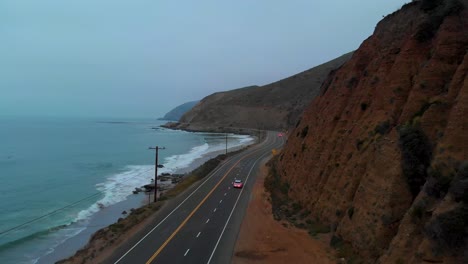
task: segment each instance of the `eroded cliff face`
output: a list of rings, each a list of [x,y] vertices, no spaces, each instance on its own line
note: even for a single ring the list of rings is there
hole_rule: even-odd
[[[425,261],[440,261],[457,263],[468,260],[467,255],[463,260],[463,251],[467,249],[466,244],[468,217],[466,195],[468,191],[468,54],[468,23],[467,0],[459,1],[415,1],[383,19],[377,26],[373,35],[364,42],[349,61],[329,76],[322,86],[322,93],[308,107],[294,130],[290,132],[286,146],[279,156],[275,166],[282,181],[287,182],[289,198],[311,212],[310,217],[332,227],[335,237],[351,245],[354,250],[365,262],[398,263],[419,263]]]

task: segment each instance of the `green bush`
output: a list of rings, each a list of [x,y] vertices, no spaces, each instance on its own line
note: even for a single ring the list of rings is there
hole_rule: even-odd
[[[443,0],[422,0],[421,2],[420,9],[425,12],[428,12],[434,10],[434,9],[442,4],[443,4]]]
[[[418,126],[406,125],[399,129],[399,145],[402,155],[402,160],[401,164],[403,173],[406,179],[414,199],[416,197],[427,178],[427,171],[432,159],[432,147],[427,137],[422,130]]]
[[[335,212],[335,214],[337,217],[341,217],[343,213],[341,210],[337,209]]]
[[[308,222],[308,227],[307,225],[309,235],[314,236],[315,236],[320,233],[329,233],[330,231],[330,227],[321,223],[318,221],[310,221],[312,222]]]
[[[265,189],[270,193],[270,198],[272,209],[273,216],[275,220],[279,220],[283,219],[286,215],[290,216],[288,207],[290,202],[288,196],[289,188],[289,184],[283,181],[279,173],[276,168],[277,160],[277,156],[276,156],[270,160],[268,164],[269,166],[269,173],[265,179],[264,184]]]
[[[354,207],[350,207],[347,212],[348,214],[349,219],[352,219],[354,212]]]
[[[450,186],[449,191],[453,196],[456,201],[459,202],[461,201],[468,205],[468,161],[464,161],[459,167],[456,175]]]
[[[427,203],[427,201],[423,199],[424,200],[421,200],[415,204],[410,212],[413,219],[414,220],[421,220],[423,217],[426,211]]]
[[[363,111],[367,110],[368,106],[369,105],[365,102],[361,103],[360,107],[361,105],[361,110]]]
[[[374,130],[375,133],[378,134],[384,135],[388,133],[390,130],[390,121],[388,120],[383,122],[382,122],[377,125]]]
[[[440,168],[437,166],[434,167],[429,169],[429,177],[426,184],[425,191],[427,194],[433,197],[438,198],[443,198],[447,193],[451,184],[452,178],[452,177],[444,175]]]
[[[426,21],[421,24],[418,28],[418,30],[415,35],[415,38],[420,42],[424,42],[429,40],[433,38],[435,34],[446,17],[452,15],[458,15],[465,7],[460,1],[456,0],[448,0],[444,1],[440,0],[423,0],[420,7],[424,12],[428,13],[428,17]]]
[[[288,182],[284,182],[280,184],[280,190],[282,194],[287,195],[288,195],[290,187],[289,183]]]
[[[364,143],[364,140],[358,139],[360,140],[356,140],[356,146],[357,150],[361,150],[362,147]]]
[[[301,138],[305,138],[307,136],[309,127],[307,126],[306,126],[302,129],[301,134]]]
[[[347,88],[351,89],[355,88],[358,84],[359,83],[359,79],[355,77],[353,77],[349,79],[347,84]]]
[[[426,225],[425,231],[429,238],[433,241],[436,246],[436,251],[441,252],[447,252],[456,253],[465,247],[468,234],[467,225],[468,227],[468,206],[463,204],[453,210],[439,215]]]
[[[339,236],[333,235],[331,238],[330,242],[330,246],[336,249],[337,248],[341,247],[343,244],[343,239]]]

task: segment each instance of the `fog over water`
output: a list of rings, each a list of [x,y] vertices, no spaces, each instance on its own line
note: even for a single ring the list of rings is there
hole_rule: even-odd
[[[73,1],[51,0],[1,0],[0,5],[0,33],[2,40],[0,47],[0,115],[32,115],[142,117],[159,117],[181,103],[200,99],[214,92],[252,85],[263,85],[307,69],[355,49],[371,34],[377,22],[384,16],[398,9],[408,0],[388,1],[355,0],[351,1],[278,1],[274,0],[246,1],[212,1],[89,0]]]

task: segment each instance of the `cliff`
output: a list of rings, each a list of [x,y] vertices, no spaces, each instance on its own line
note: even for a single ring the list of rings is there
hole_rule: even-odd
[[[268,85],[262,86],[252,86],[229,91],[216,93],[204,98],[201,102],[183,116],[180,120],[181,124],[176,127],[191,130],[213,130],[239,127],[246,128],[279,130],[288,128],[296,123],[304,109],[313,98],[318,95],[322,83],[330,72],[340,66],[351,57],[351,52],[331,61],[290,77]]]
[[[285,148],[275,159],[269,185],[274,203],[279,197],[282,203],[276,204],[275,214],[288,218],[294,214],[308,223],[323,223],[333,234],[331,244],[340,249],[346,258],[359,259],[366,263],[468,263],[468,153],[468,79],[468,23],[467,0],[453,1],[425,1],[412,1],[379,22],[372,36],[365,40],[349,61],[328,76],[321,88],[321,92],[306,109],[300,121],[289,135]]]
[[[188,102],[178,106],[173,109],[164,115],[165,116],[159,120],[162,120],[179,121],[180,118],[186,113],[192,109],[195,105],[199,103],[199,101],[191,101],[193,102]]]

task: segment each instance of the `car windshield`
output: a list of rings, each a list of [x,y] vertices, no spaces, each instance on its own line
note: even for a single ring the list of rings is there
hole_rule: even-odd
[[[241,180],[235,180],[235,183],[241,183]]]

